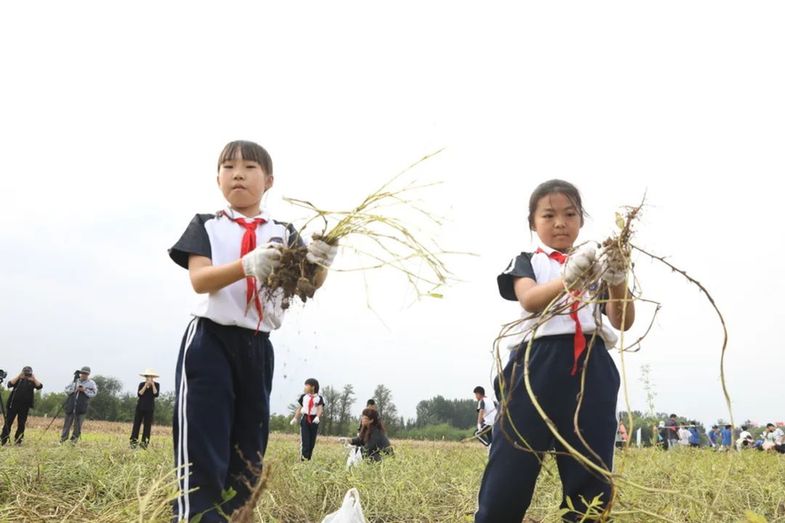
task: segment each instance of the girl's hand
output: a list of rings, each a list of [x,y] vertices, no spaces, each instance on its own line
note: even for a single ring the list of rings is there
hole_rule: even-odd
[[[282,255],[280,250],[281,244],[270,242],[257,247],[254,250],[242,257],[242,264],[245,276],[254,276],[260,282],[264,282],[273,271],[278,267]]]
[[[596,265],[596,244],[593,242],[589,242],[582,245],[572,253],[562,267],[562,277],[565,284],[569,287],[573,287],[578,281],[590,281],[595,278],[599,271]]]
[[[602,280],[606,282],[609,286],[614,287],[619,285],[626,281],[627,277],[627,273],[626,260],[623,254],[616,249],[610,248],[601,248],[597,256],[599,267],[600,276]]]
[[[338,252],[338,245],[330,245],[324,241],[314,238],[307,247],[306,259],[310,262],[325,268],[329,268],[333,262]]]

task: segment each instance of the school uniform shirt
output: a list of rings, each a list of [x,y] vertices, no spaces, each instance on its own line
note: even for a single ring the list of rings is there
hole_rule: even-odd
[[[695,445],[700,444],[700,436],[697,428],[693,427],[692,427],[688,429],[690,433],[689,442],[691,445]]]
[[[504,299],[518,301],[514,288],[515,281],[521,277],[534,279],[539,285],[561,277],[562,264],[548,256],[555,250],[541,243],[538,249],[544,252],[522,252],[511,261],[505,271],[497,277],[499,292]],[[537,328],[534,338],[554,335],[575,333],[575,321],[570,316],[570,307],[561,307],[572,300],[571,296],[566,296],[553,307],[565,309]],[[597,320],[601,320],[602,309],[595,303],[582,303],[578,313],[578,319],[584,333],[590,335],[596,331]],[[509,338],[508,348],[513,349],[532,337],[531,328],[537,320],[536,316],[529,318],[533,313],[521,308],[521,322],[514,335]],[[601,328],[598,334],[604,340],[607,349],[614,348],[618,338],[611,328],[604,323],[600,323]],[[597,290],[593,286],[590,291]]]
[[[154,399],[159,396],[160,386],[158,382],[154,382],[156,392],[154,393],[152,388],[147,388],[141,396],[138,395],[137,410],[142,411],[154,411]],[[146,382],[141,382],[138,386],[138,392],[142,390]]]
[[[483,421],[485,425],[493,425],[495,420],[496,412],[496,405],[494,401],[489,399],[486,397],[479,401],[475,412],[480,412],[480,410],[484,410],[484,414]]]
[[[722,429],[721,433],[722,443],[723,446],[730,446],[731,442],[731,430],[729,429]]]
[[[323,397],[319,394],[301,394],[298,399],[298,404],[302,407],[301,412],[302,415],[316,416],[318,412],[316,407],[325,405]],[[313,400],[311,403],[311,397]]]
[[[690,445],[689,444],[690,433],[688,429],[684,428],[682,428],[678,430],[679,442],[679,444],[686,446]]]
[[[196,214],[179,240],[168,252],[174,262],[187,269],[189,255],[197,255],[209,258],[214,266],[230,263],[240,259],[242,239],[246,230],[242,225],[231,220],[241,218],[248,221],[258,218],[266,220],[256,227],[256,243],[257,247],[274,240],[290,247],[305,246],[295,228],[290,224],[274,220],[266,210],[254,217],[246,217],[229,207],[214,214]],[[282,292],[281,288],[271,294],[257,281],[263,310],[263,321],[259,325],[259,317],[253,302],[247,304],[246,287],[246,279],[244,278],[212,293],[200,295],[201,299],[193,312],[194,316],[207,318],[221,325],[243,327],[249,329],[269,332],[280,327],[285,311],[281,306]]]

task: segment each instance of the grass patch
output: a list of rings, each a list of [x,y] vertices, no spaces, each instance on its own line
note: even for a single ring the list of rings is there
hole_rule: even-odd
[[[319,437],[312,462],[299,463],[297,438],[290,435],[272,434],[265,464],[272,468],[269,482],[255,511],[256,522],[316,522],[339,507],[346,490],[355,486],[360,492],[364,511],[369,522],[472,522],[479,485],[487,455],[480,443],[393,441],[397,456],[375,464],[371,463],[346,471],[344,450],[335,438]],[[131,450],[128,445],[131,424],[85,421],[82,441],[75,446],[58,444],[58,421],[44,434],[45,420],[33,418],[23,447],[0,447],[0,521],[53,521],[148,522],[168,521],[171,513],[169,504],[175,493],[170,429],[155,426],[149,450]],[[617,465],[623,463],[626,477],[649,487],[679,491],[696,502],[681,496],[641,492],[627,485],[614,508],[615,522],[655,521],[654,513],[667,521],[696,522],[785,521],[785,456],[754,451],[719,454],[702,448],[665,452],[653,449],[631,449],[617,455]],[[556,521],[561,489],[554,460],[547,459],[526,521]]]

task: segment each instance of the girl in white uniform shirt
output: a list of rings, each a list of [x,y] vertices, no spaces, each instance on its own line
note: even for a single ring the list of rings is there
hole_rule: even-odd
[[[300,422],[301,442],[301,461],[310,460],[314,449],[323,408],[325,403],[323,398],[319,393],[319,381],[313,378],[308,378],[304,384],[304,393],[300,395],[297,401],[299,405],[291,421],[291,425]]]

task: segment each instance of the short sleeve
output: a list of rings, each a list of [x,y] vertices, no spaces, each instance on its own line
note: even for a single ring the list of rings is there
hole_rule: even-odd
[[[287,223],[286,225],[288,244],[287,246],[290,248],[301,247],[306,247],[305,243],[296,228],[291,223]]]
[[[480,400],[478,404],[477,409],[478,411],[486,409],[485,408],[485,404],[484,400]]]
[[[205,222],[215,216],[208,214],[197,214],[191,221],[183,234],[173,247],[169,249],[169,254],[172,260],[180,266],[187,269],[189,256],[194,255],[203,256],[208,258],[212,257],[210,242],[205,226]]]
[[[304,394],[298,397],[297,403],[301,406],[303,406],[303,402]]]
[[[497,277],[497,281],[499,289],[500,295],[505,299],[513,301],[517,301],[517,297],[514,290],[514,283],[517,278],[525,277],[530,278],[536,281],[536,277],[531,262],[532,254],[523,252],[511,260],[507,268],[504,272]]]
[[[319,395],[318,397],[318,401],[315,403],[318,405],[324,406],[325,404],[325,402],[323,396]]]

